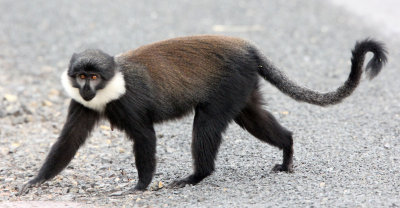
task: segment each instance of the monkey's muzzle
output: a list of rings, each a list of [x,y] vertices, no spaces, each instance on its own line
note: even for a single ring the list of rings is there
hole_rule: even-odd
[[[93,99],[95,97],[96,93],[90,90],[81,90],[80,93],[82,97],[85,101],[89,101]]]

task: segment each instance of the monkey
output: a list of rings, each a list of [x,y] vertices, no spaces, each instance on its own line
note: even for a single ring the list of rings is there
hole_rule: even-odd
[[[112,127],[123,131],[133,143],[133,150],[138,176],[138,182],[128,193],[145,190],[152,180],[156,165],[156,136],[153,124],[180,118],[194,111],[191,151],[193,162],[193,173],[186,177],[174,180],[168,187],[177,188],[196,184],[214,172],[215,161],[222,137],[227,127],[232,121],[261,141],[281,149],[283,153],[283,162],[272,167],[273,171],[293,172],[293,143],[292,132],[281,125],[274,116],[263,107],[264,101],[260,88],[260,80],[264,79],[286,95],[297,101],[322,106],[338,104],[345,98],[351,95],[359,84],[363,71],[371,79],[377,76],[387,61],[387,52],[383,43],[368,38],[356,43],[352,52],[350,73],[346,81],[334,91],[323,93],[306,88],[289,79],[282,70],[278,69],[255,45],[246,40],[240,38],[216,35],[200,35],[170,39],[149,44],[112,57],[99,49],[89,49],[72,55],[68,68],[61,76],[62,84],[71,99],[66,120],[58,139],[53,145],[37,175],[20,189],[20,194],[27,193],[31,187],[36,187],[60,173],[69,163],[100,120],[108,120]],[[364,56],[370,51],[374,55],[363,70]]]

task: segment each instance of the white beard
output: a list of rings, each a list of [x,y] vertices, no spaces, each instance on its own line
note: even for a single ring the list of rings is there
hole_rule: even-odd
[[[70,78],[67,74],[67,70],[62,73],[61,77],[61,81],[64,88],[70,97],[81,104],[88,108],[95,110],[102,113],[105,109],[107,103],[114,100],[118,99],[125,94],[126,90],[125,85],[125,81],[122,72],[117,72],[111,80],[107,84],[103,89],[97,91],[95,96],[91,101],[86,101],[80,96],[79,89],[72,86]]]

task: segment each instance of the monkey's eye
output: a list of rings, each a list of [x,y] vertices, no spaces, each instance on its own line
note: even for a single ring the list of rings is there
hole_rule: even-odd
[[[94,80],[96,80],[98,78],[97,75],[92,75],[91,79]]]
[[[82,79],[86,79],[86,76],[82,74],[78,76],[80,77],[78,78]]]

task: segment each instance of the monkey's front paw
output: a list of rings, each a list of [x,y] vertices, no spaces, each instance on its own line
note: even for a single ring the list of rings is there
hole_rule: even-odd
[[[22,195],[27,194],[32,187],[39,187],[44,181],[45,180],[34,179],[30,181],[22,186],[17,194],[17,196],[21,196]]]
[[[272,171],[277,172],[285,172],[292,173],[294,172],[293,167],[292,165],[286,166],[285,166],[281,164],[276,164],[272,170]]]
[[[122,191],[111,193],[110,196],[122,196],[134,194],[137,194],[145,191],[148,185],[148,183],[145,183],[139,182],[135,187],[130,189],[126,191]]]

